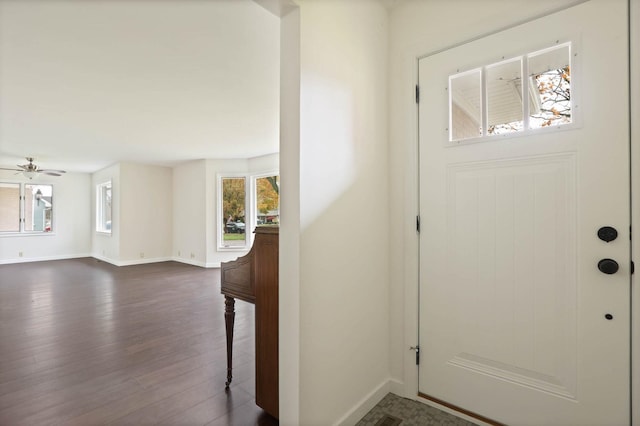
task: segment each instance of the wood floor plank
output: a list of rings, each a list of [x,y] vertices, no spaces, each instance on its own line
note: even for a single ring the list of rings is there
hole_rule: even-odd
[[[220,271],[171,262],[122,267],[117,267],[89,258],[79,259],[6,265],[0,265],[0,424],[14,426],[49,424],[72,425],[111,424],[203,424],[219,419],[242,418],[245,425],[258,424],[270,419],[270,426],[279,424],[254,404],[254,319],[253,304],[237,303],[234,354],[234,382],[230,391],[225,392],[226,360],[224,321],[224,299],[220,292]]]

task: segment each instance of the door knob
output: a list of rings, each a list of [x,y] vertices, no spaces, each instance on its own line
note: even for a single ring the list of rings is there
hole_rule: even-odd
[[[598,262],[598,268],[602,273],[609,274],[614,274],[618,271],[619,267],[618,263],[615,260],[611,259],[603,259]]]
[[[597,234],[599,238],[600,239],[608,243],[616,239],[618,235],[618,233],[616,229],[612,227],[608,226],[603,226],[598,230]]]

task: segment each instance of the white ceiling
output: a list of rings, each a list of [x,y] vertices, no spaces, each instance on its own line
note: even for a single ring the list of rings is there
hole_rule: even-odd
[[[168,165],[183,161],[207,158],[247,158],[278,152],[279,105],[279,18],[250,0],[0,0],[0,166],[9,167],[25,163],[24,157],[33,156],[40,167],[83,172],[92,172],[121,161]]]

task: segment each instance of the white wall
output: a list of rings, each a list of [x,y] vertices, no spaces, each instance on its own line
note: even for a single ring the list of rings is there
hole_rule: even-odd
[[[533,2],[526,0],[513,0],[508,2],[500,0],[458,0],[454,2],[438,0],[429,2],[415,1],[400,2],[390,13],[390,148],[389,153],[391,172],[390,203],[395,209],[389,225],[393,229],[403,231],[391,233],[391,289],[390,293],[391,317],[390,325],[391,373],[395,379],[404,383],[396,391],[407,397],[415,398],[417,390],[417,370],[415,364],[415,354],[407,349],[417,342],[417,290],[418,284],[417,235],[415,229],[415,217],[417,213],[416,107],[414,99],[414,87],[417,81],[417,58],[534,18],[575,3],[573,0],[545,0]]]
[[[90,175],[82,173],[68,173],[58,177],[52,177],[41,175],[30,181],[12,171],[0,171],[0,182],[27,182],[37,184],[53,184],[54,215],[53,232],[45,235],[13,236],[0,236],[0,263],[13,263],[26,261],[49,260],[89,256],[91,251],[90,246]],[[19,257],[19,251],[24,255]]]
[[[300,238],[301,231],[300,224],[300,16],[298,7],[281,18],[281,35],[280,118],[280,180],[281,184],[279,252],[279,374],[279,412],[280,422],[283,426],[299,424],[300,412]]]
[[[196,160],[174,167],[173,174],[173,258],[178,261],[205,267],[207,254],[205,235],[206,231],[207,213],[206,193],[207,183],[206,160]]]
[[[168,167],[163,167],[129,163],[120,163],[120,170],[120,264],[128,264],[169,260],[172,252],[173,198],[172,169]]]
[[[185,163],[173,168],[172,190],[174,195],[173,208],[173,248],[172,255],[174,260],[205,267],[219,267],[221,262],[233,260],[247,253],[250,243],[245,249],[235,250],[218,249],[218,221],[222,222],[218,207],[218,176],[239,174],[248,176],[278,170],[278,154],[271,154],[248,159],[200,160]],[[253,237],[249,230],[247,238]]]
[[[172,168],[129,163],[119,163],[94,173],[92,177],[92,197],[88,203],[92,206],[91,224],[92,240],[92,256],[119,266],[133,264],[162,261],[171,259],[173,236],[173,195]],[[96,221],[95,207],[96,185],[112,180],[112,234],[99,233],[95,231]]]
[[[300,83],[300,142],[296,148],[295,82],[284,88],[283,110],[288,113],[281,126],[285,133],[281,149],[283,201],[281,265],[285,267],[281,280],[282,289],[291,305],[286,307],[281,301],[281,323],[299,317],[299,334],[281,339],[280,354],[299,354],[299,372],[283,373],[283,396],[299,389],[299,408],[288,408],[289,401],[281,399],[281,424],[327,425],[337,423],[353,423],[363,415],[364,401],[388,387],[388,245],[387,82],[387,12],[379,1],[299,1]],[[295,74],[295,39],[281,41],[288,59],[283,59],[283,73]],[[284,19],[283,37],[295,37],[295,15]],[[288,261],[299,257],[299,282],[293,283],[298,273],[295,267],[285,268]],[[282,325],[281,331],[297,332],[296,326]],[[299,188],[293,180],[299,172]],[[292,298],[299,291],[299,304]],[[299,210],[297,201],[285,197],[299,197]]]

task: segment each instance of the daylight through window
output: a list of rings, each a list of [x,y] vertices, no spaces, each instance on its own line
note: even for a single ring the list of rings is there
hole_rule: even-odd
[[[256,178],[256,192],[255,196],[256,202],[256,225],[275,225],[279,224],[279,176],[277,175]]]
[[[0,232],[7,233],[23,233],[52,232],[53,228],[53,185],[6,183],[0,183]]]
[[[222,218],[223,222],[222,227],[222,246],[230,248],[246,247],[246,222],[245,218],[246,204],[246,177],[226,177],[222,179]]]
[[[449,141],[459,141],[533,130],[572,123],[573,119],[571,76],[571,43],[567,43],[490,65],[474,70],[449,76]]]
[[[97,185],[96,190],[96,231],[104,233],[112,233],[112,183],[109,181],[104,183]]]

